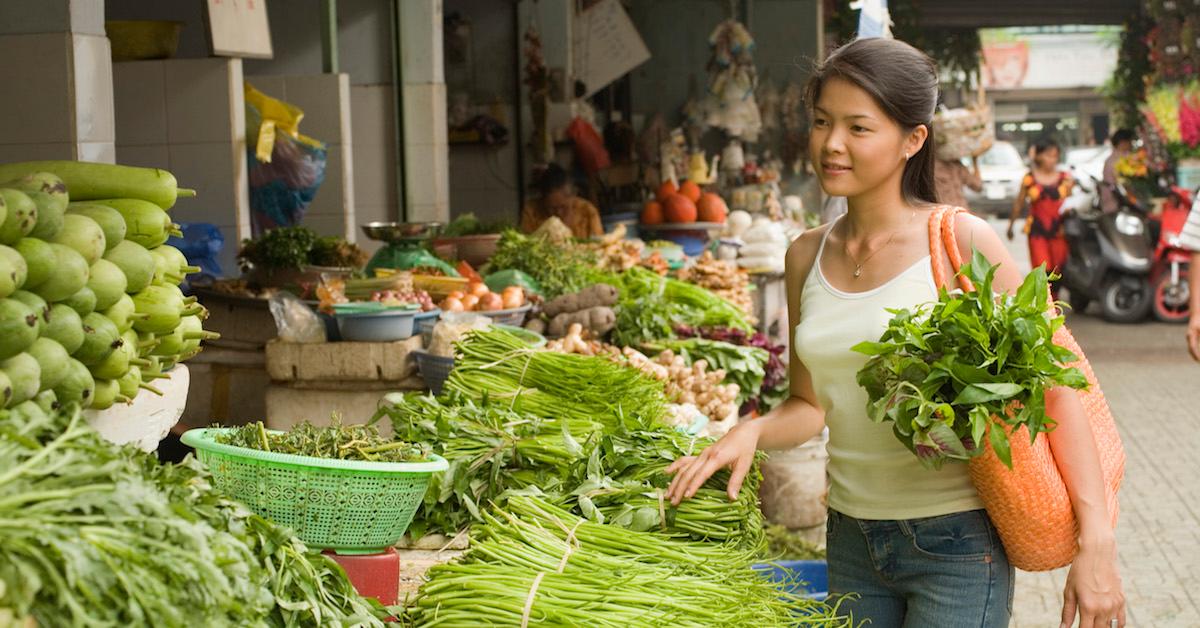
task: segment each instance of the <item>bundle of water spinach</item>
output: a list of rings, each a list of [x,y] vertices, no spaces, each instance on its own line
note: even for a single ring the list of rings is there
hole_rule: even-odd
[[[485,515],[485,522],[472,530],[473,546],[460,560],[432,568],[407,614],[416,626],[469,626],[578,625],[614,627],[671,625],[684,627],[853,626],[853,618],[830,605],[782,592],[750,569],[752,554],[719,545],[666,540],[646,533],[633,532],[584,520],[530,495],[514,495],[508,500],[510,510]]]
[[[763,548],[762,517],[757,501],[758,469],[751,469],[739,498],[731,503],[724,491],[730,472],[721,469],[694,497],[674,508],[663,497],[670,480],[664,471],[672,461],[703,449],[710,441],[691,437],[661,424],[634,430],[576,417],[564,419],[545,418],[512,410],[506,402],[496,399],[477,401],[454,393],[441,397],[393,394],[386,396],[377,416],[389,418],[395,438],[410,442],[425,442],[451,463],[448,471],[434,476],[409,532],[416,537],[433,532],[453,536],[470,524],[483,521],[483,509],[491,503],[502,505],[507,490],[535,488],[552,500],[593,521],[669,537],[718,542],[731,541],[750,548]]]

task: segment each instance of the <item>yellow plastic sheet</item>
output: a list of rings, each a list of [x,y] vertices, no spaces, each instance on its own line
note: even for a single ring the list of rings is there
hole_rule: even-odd
[[[255,120],[247,116],[248,135],[247,139],[254,145],[257,159],[262,163],[270,163],[277,133],[281,132],[299,141],[314,147],[324,147],[323,142],[299,133],[298,127],[305,114],[299,107],[264,94],[245,81],[244,86],[244,96],[246,104],[252,106],[259,115],[259,119]]]

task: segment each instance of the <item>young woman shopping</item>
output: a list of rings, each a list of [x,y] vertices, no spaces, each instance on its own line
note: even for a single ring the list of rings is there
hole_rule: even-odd
[[[1034,144],[1033,169],[1023,177],[1020,191],[1015,201],[1007,230],[1007,239],[1012,240],[1014,236],[1014,224],[1027,204],[1031,210],[1026,225],[1029,242],[1029,250],[1032,268],[1045,265],[1048,272],[1057,272],[1066,261],[1068,253],[1068,244],[1062,232],[1062,205],[1071,192],[1074,182],[1067,172],[1058,170],[1060,147],[1052,140],[1043,140]]]
[[[829,473],[828,556],[830,593],[858,593],[846,608],[875,627],[1007,626],[1013,597],[1013,569],[968,476],[966,465],[949,464],[936,471],[928,470],[895,438],[890,427],[872,422],[866,415],[866,392],[856,384],[856,373],[868,358],[849,350],[856,342],[879,339],[891,315],[886,308],[906,308],[937,299],[931,264],[941,264],[954,276],[946,254],[931,260],[927,224],[935,205],[933,148],[929,130],[937,98],[937,70],[930,58],[906,44],[889,39],[866,39],[842,47],[817,69],[808,88],[812,122],[810,153],[826,193],[848,198],[848,213],[832,223],[805,233],[787,250],[786,273],[793,354],[790,363],[791,397],[764,418],[742,423],[699,455],[678,460],[668,470],[675,475],[668,493],[673,504],[690,497],[718,469],[731,468],[730,497],[737,494],[758,450],[797,447],[829,426]],[[1105,504],[1099,460],[1083,410],[1073,390],[1048,391],[1047,403],[1059,427],[1050,433],[1080,526],[1079,550],[1066,582],[1063,622],[1094,628],[1124,626],[1124,605],[1113,534]],[[974,246],[1000,267],[998,289],[1014,290],[1022,278],[1000,239],[983,220],[963,214],[955,224],[964,255]]]

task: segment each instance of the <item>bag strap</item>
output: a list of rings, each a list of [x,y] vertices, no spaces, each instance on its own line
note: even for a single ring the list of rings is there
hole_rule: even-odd
[[[929,242],[933,274],[936,285],[940,287],[949,285],[942,262],[941,250],[945,250],[951,262],[952,268],[961,288],[966,291],[974,290],[973,283],[958,271],[964,263],[958,245],[955,231],[955,216],[966,209],[944,205],[936,208],[931,214],[929,220]]]

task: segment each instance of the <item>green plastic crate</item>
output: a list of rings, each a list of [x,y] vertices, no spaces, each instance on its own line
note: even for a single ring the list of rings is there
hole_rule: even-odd
[[[446,460],[434,454],[428,463],[392,463],[337,460],[268,452],[222,444],[214,439],[227,428],[191,429],[183,435],[182,442],[194,448],[200,461],[208,467],[217,488],[246,505],[253,511],[279,525],[290,528],[308,545],[345,554],[377,552],[395,544],[405,533],[422,501],[432,474],[449,468]]]

